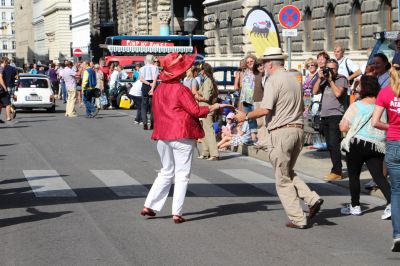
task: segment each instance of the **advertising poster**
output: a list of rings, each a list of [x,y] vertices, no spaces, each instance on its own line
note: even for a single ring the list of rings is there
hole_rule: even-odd
[[[259,57],[263,55],[265,48],[270,47],[281,47],[280,45],[279,32],[273,18],[269,12],[264,9],[260,7],[256,7],[249,11],[245,19],[245,32],[247,37],[250,41],[256,53],[257,57]]]

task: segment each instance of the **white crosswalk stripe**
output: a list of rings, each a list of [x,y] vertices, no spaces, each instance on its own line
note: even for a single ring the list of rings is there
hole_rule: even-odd
[[[32,189],[36,197],[77,197],[76,193],[72,190],[68,184],[63,180],[56,170],[23,170],[23,173]]]
[[[90,172],[98,178],[118,196],[121,197],[142,197],[148,195],[148,189],[140,183],[121,170],[90,170]]]
[[[241,181],[249,184],[272,195],[276,195],[275,182],[275,180],[266,176],[267,175],[262,175],[250,170],[246,169],[220,169],[219,171],[223,173]]]
[[[63,179],[56,170],[23,170],[24,175],[28,181],[36,197],[77,197],[77,195],[69,185]],[[90,172],[115,194],[119,197],[146,197],[149,191],[147,187],[127,174],[122,170],[90,170]],[[237,180],[251,185],[272,195],[276,195],[275,189],[274,180],[250,170],[246,169],[220,169],[219,171]],[[195,195],[201,197],[235,197],[236,194],[225,189],[217,184],[195,174],[191,174],[191,178],[189,183],[188,190]]]
[[[236,195],[214,184],[209,181],[194,174],[191,174],[191,177],[189,183],[188,190],[193,193],[197,196],[206,197],[233,197]]]

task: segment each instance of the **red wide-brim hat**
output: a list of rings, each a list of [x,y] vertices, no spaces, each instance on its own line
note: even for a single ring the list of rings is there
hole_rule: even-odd
[[[182,54],[176,53],[176,52],[166,55],[161,62],[161,65],[163,68],[160,74],[159,79],[162,81],[168,81],[176,78],[179,77],[187,71],[194,63],[195,59],[197,55],[196,49],[194,55]]]

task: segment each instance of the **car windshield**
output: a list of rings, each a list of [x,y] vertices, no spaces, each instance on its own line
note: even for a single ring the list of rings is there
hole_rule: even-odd
[[[382,53],[386,55],[389,60],[391,63],[395,53],[395,46],[392,40],[385,39],[383,40],[378,40],[368,60],[368,64],[372,64],[373,60],[373,56],[378,53]]]
[[[49,88],[49,84],[47,80],[42,78],[21,78],[19,82],[19,88]]]

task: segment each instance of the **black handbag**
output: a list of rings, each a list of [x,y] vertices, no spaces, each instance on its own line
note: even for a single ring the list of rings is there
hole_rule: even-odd
[[[8,95],[8,91],[1,87],[0,88],[0,98],[2,98]]]
[[[314,115],[312,119],[312,128],[316,131],[322,133],[322,119],[320,115],[318,114],[319,115]]]
[[[99,98],[101,95],[101,90],[97,88],[93,88],[95,89],[92,89],[92,96],[96,98]]]
[[[313,102],[311,106],[310,107],[311,110],[312,106],[312,105],[317,103],[319,104],[318,109],[318,113],[312,117],[311,123],[311,127],[316,131],[320,133],[322,133],[323,129],[322,123],[322,119],[320,115],[321,110],[322,106],[322,101],[325,89],[323,89],[321,93],[322,93],[320,101]]]

